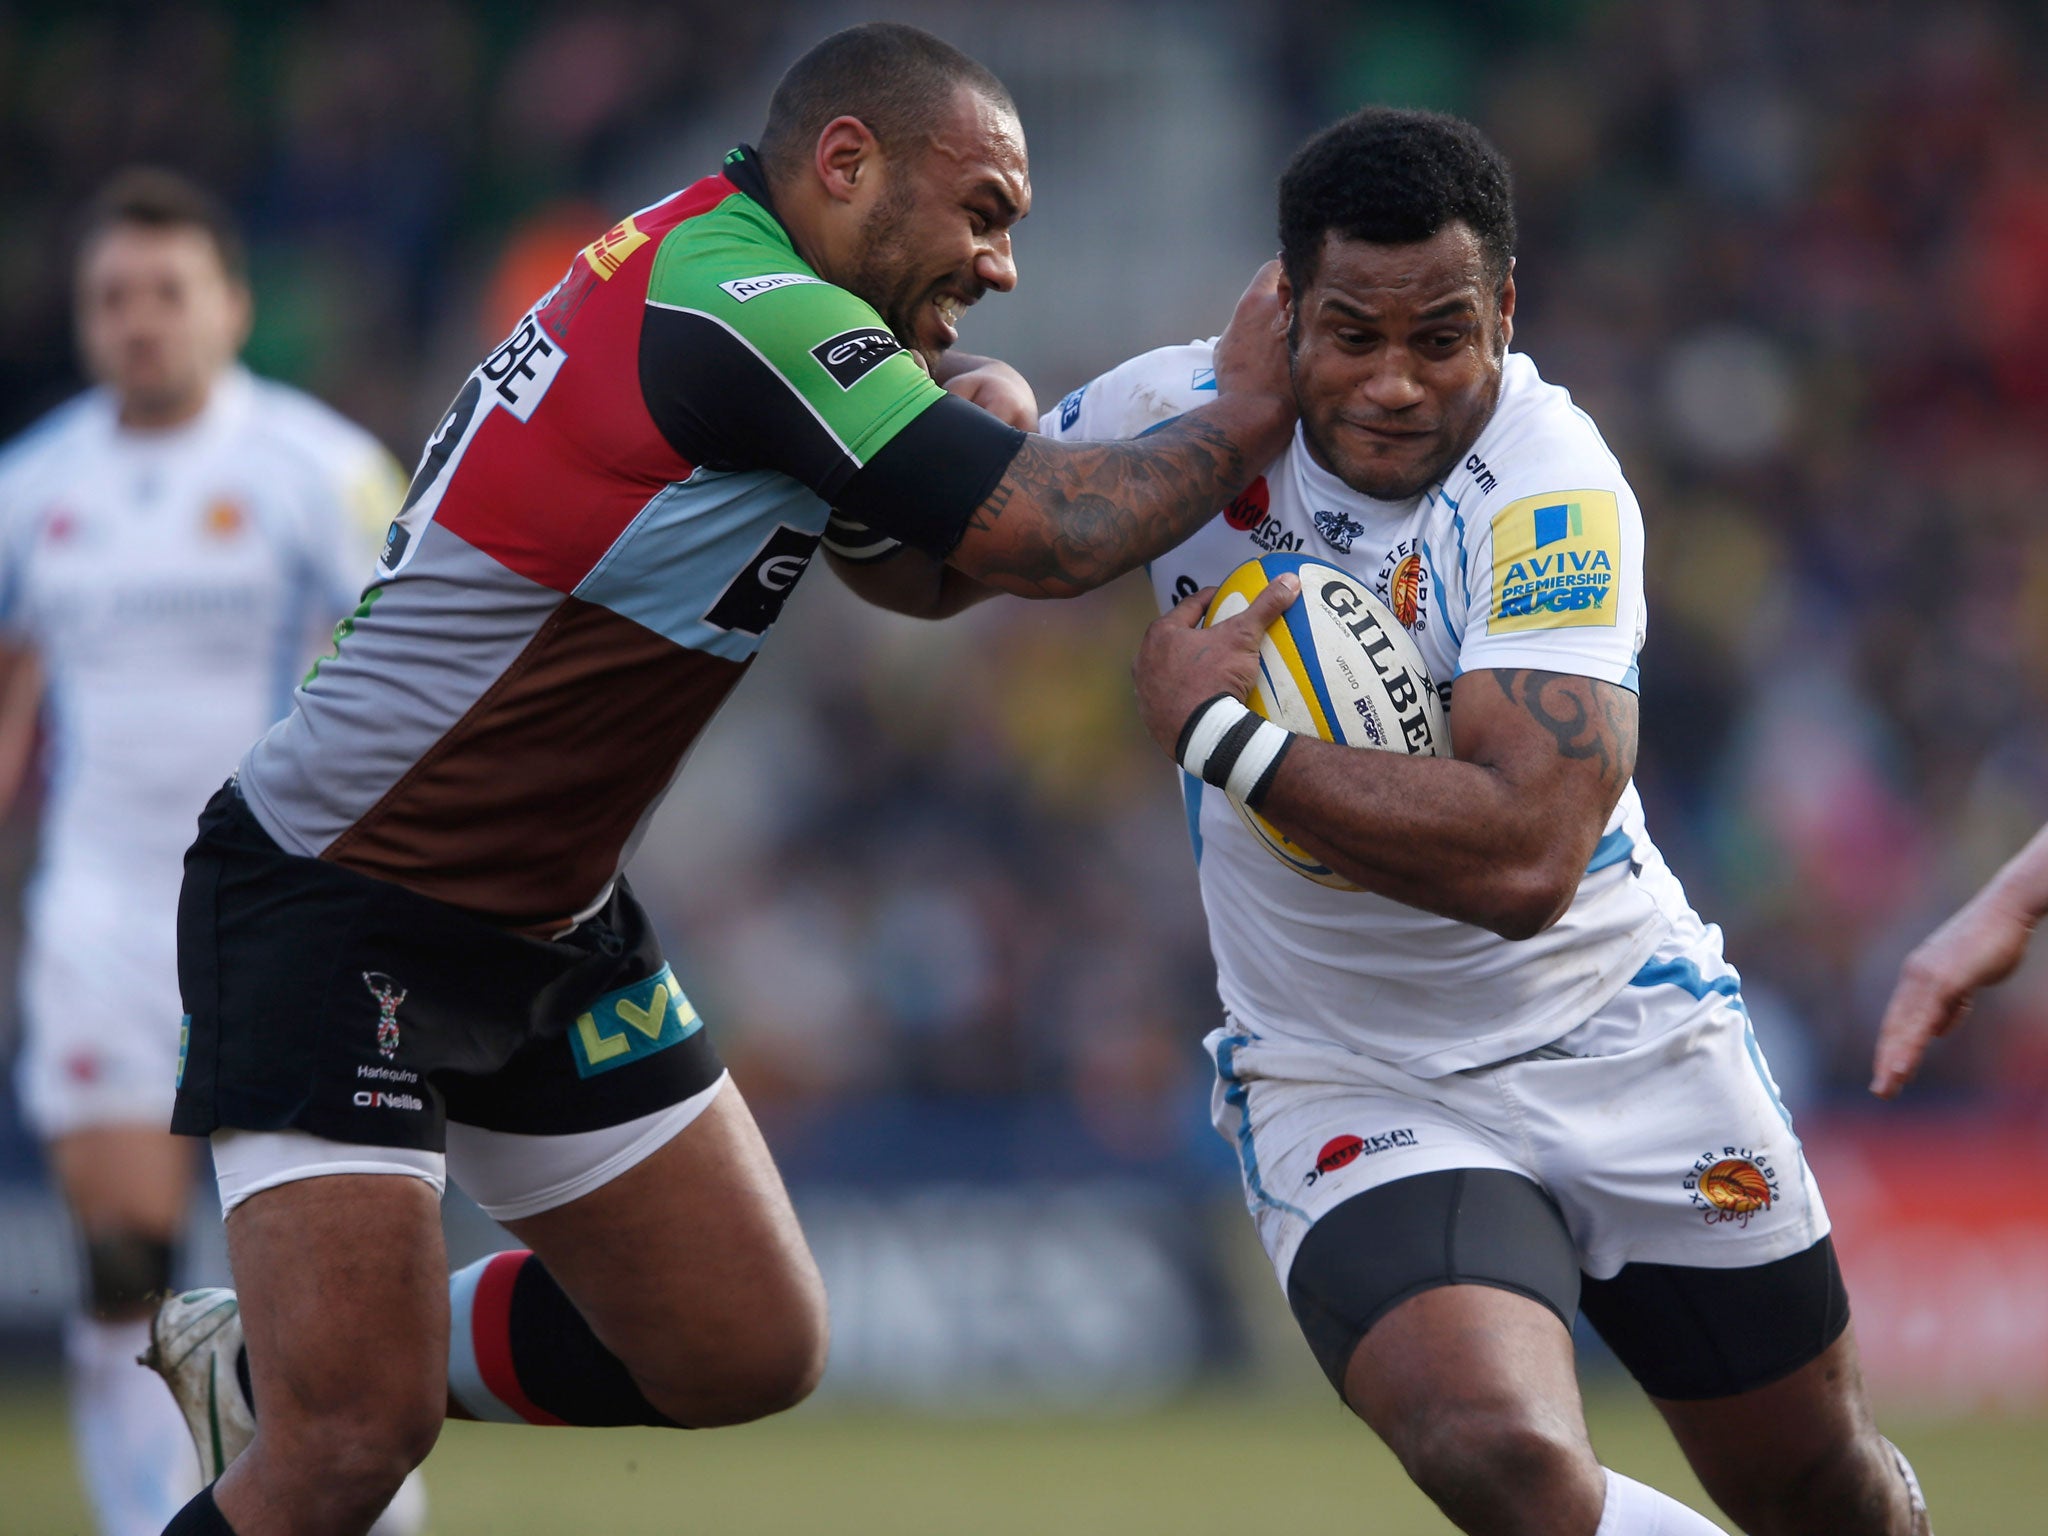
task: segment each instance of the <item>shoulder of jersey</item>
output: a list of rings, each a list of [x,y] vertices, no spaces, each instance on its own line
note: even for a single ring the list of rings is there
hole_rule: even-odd
[[[1573,480],[1603,485],[1623,480],[1620,465],[1590,416],[1574,403],[1567,389],[1543,380],[1528,355],[1515,353],[1508,358],[1508,374],[1499,408],[1474,446],[1473,458],[1513,497],[1554,488]],[[1465,467],[1477,477],[1480,473],[1469,458]]]
[[[1132,438],[1216,398],[1213,341],[1200,341],[1158,349],[1134,357],[1063,397],[1043,418],[1042,425],[1048,434],[1093,440]]]
[[[81,433],[90,433],[104,423],[103,399],[99,390],[87,390],[51,409],[0,446],[0,481],[32,473],[54,455],[64,455]]]

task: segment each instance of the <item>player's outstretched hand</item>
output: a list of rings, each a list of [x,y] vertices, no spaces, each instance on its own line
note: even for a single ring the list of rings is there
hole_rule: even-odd
[[[948,369],[942,362],[940,381],[945,389],[973,403],[1005,423],[1024,431],[1035,432],[1039,424],[1039,414],[1033,389],[1014,367],[997,359],[949,354],[946,361],[956,365]]]
[[[1277,259],[1262,266],[1239,300],[1230,323],[1216,344],[1213,357],[1219,393],[1258,393],[1285,401],[1291,420],[1294,400],[1286,338],[1285,313],[1277,292],[1282,267]]]
[[[1869,1091],[1883,1098],[1894,1098],[1915,1075],[1932,1040],[1953,1030],[1969,1013],[1977,991],[2010,975],[2023,957],[2032,928],[2028,914],[2013,907],[1995,887],[1981,892],[1908,955],[1880,1027]]]
[[[1183,726],[1196,708],[1222,692],[1246,700],[1258,677],[1260,642],[1266,630],[1294,602],[1300,591],[1299,579],[1283,573],[1262,589],[1245,610],[1212,627],[1203,627],[1203,619],[1215,588],[1204,588],[1183,600],[1147,628],[1132,668],[1142,720],[1150,734],[1172,756]]]

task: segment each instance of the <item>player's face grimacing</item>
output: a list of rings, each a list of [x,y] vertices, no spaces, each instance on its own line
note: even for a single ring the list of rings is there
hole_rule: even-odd
[[[198,228],[116,224],[92,240],[80,258],[76,319],[87,372],[116,396],[124,424],[165,428],[187,419],[203,407],[212,382],[234,358],[248,332],[250,309],[247,291],[230,278],[210,237]]]
[[[902,344],[931,361],[957,341],[960,315],[990,289],[1009,293],[1017,282],[1009,229],[1028,213],[1031,197],[1023,134],[1015,114],[962,87],[946,126],[919,152],[893,156],[885,164],[886,182],[863,223],[861,245],[845,286],[872,302]]]
[[[1477,438],[1497,403],[1516,296],[1511,274],[1496,295],[1477,236],[1460,220],[1415,245],[1384,245],[1327,234],[1313,281],[1302,293],[1291,293],[1283,278],[1281,295],[1289,310],[1292,376],[1307,444],[1316,461],[1361,494],[1393,502],[1414,497],[1454,466]]]

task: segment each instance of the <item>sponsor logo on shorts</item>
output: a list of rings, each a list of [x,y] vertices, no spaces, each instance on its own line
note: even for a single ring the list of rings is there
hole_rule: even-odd
[[[601,997],[577,1019],[569,1034],[569,1043],[579,1076],[585,1078],[626,1065],[682,1042],[703,1027],[701,1018],[679,987],[666,964],[657,974]]]
[[[651,237],[638,229],[633,218],[628,216],[580,252],[599,279],[607,282],[639,248],[647,243]]]
[[[1324,1175],[1333,1173],[1359,1159],[1389,1150],[1413,1147],[1419,1143],[1413,1128],[1402,1128],[1393,1131],[1365,1136],[1341,1135],[1330,1140],[1319,1150],[1314,1167],[1306,1176],[1305,1183],[1312,1186]]]
[[[392,978],[379,972],[363,972],[362,979],[380,1007],[376,1034],[379,1053],[388,1061],[395,1058],[400,1042],[400,1031],[396,1013],[408,992]]]
[[[892,334],[886,330],[868,327],[842,332],[814,346],[810,352],[842,390],[849,390],[871,371],[892,356],[903,350]]]
[[[1769,1210],[1780,1199],[1779,1177],[1765,1154],[1755,1149],[1730,1145],[1701,1154],[1681,1184],[1692,1207],[1700,1212],[1707,1226],[1732,1224],[1744,1229],[1754,1217]]]
[[[416,1112],[425,1108],[425,1102],[418,1095],[378,1090],[358,1090],[353,1095],[353,1105],[360,1108],[377,1108]]]
[[[744,303],[761,294],[794,285],[814,285],[822,283],[822,279],[810,275],[790,273],[777,273],[723,282],[717,285],[737,302]]]

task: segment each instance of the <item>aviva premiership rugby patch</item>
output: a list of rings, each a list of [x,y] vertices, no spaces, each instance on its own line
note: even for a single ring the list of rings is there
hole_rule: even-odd
[[[1486,627],[1491,634],[1580,626],[1614,626],[1618,619],[1617,573],[1620,560],[1619,516],[1615,494],[1604,489],[1553,492],[1516,501],[1495,515],[1492,522],[1493,598]]]
[[[578,1018],[568,1037],[579,1076],[585,1078],[629,1064],[681,1042],[702,1028],[701,1018],[677,985],[670,969],[665,965],[658,974],[605,995]]]

